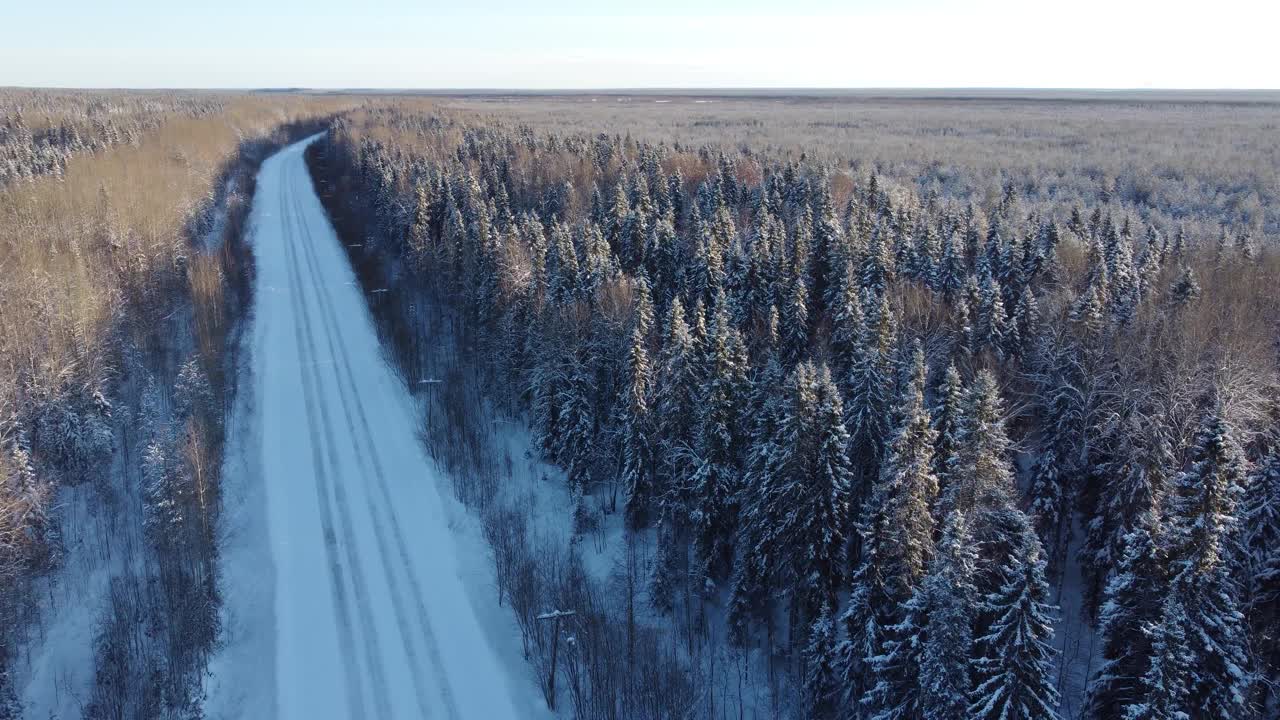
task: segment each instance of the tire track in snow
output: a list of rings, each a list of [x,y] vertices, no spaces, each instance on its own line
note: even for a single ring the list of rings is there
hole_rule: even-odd
[[[425,718],[432,714],[430,699],[419,671],[425,672],[429,670],[419,657],[414,637],[420,637],[413,630],[403,588],[394,566],[384,526],[390,526],[395,533],[402,567],[411,584],[416,582],[408,557],[406,544],[399,530],[399,524],[368,424],[364,417],[363,403],[354,383],[354,374],[327,284],[323,283],[314,246],[315,238],[294,193],[295,217],[300,218],[304,237],[302,254],[318,298],[329,352],[334,359],[332,366],[351,443],[359,464],[376,474],[384,508],[370,494],[366,496],[382,568],[388,584],[397,626],[404,651],[412,670],[411,675],[419,707]],[[457,717],[450,688],[443,675],[441,662],[428,621],[420,618],[419,624],[425,627],[422,636],[436,670],[437,683],[448,714],[452,719]],[[358,433],[352,414],[353,405],[361,415],[364,433]]]
[[[356,661],[355,644],[349,606],[345,588],[345,574],[337,552],[337,539],[334,531],[325,466],[321,452],[312,399],[311,377],[302,359],[304,346],[302,331],[302,314],[299,310],[301,287],[288,288],[291,309],[294,315],[294,336],[300,363],[303,397],[315,474],[315,485],[321,513],[321,524],[332,597],[338,615],[337,627],[346,688],[348,710],[350,718],[361,718],[364,712],[364,690],[359,668],[351,668]],[[278,201],[284,238],[284,244],[287,263],[292,264],[292,251],[288,241],[289,224],[286,217],[289,212],[284,201],[284,184],[282,180]]]
[[[330,349],[335,359],[340,361],[347,385],[343,388],[336,363],[334,367],[335,378],[339,383],[345,409],[348,396],[352,398],[359,421],[359,429],[371,462],[376,482],[396,546],[399,561],[409,581],[424,641],[434,670],[435,679],[448,717],[457,720],[459,714],[427,608],[424,593],[411,561],[406,540],[396,513],[385,471],[376,448],[376,442],[356,383],[351,361],[336,315],[330,293],[320,281],[319,263],[314,246],[314,236],[294,193],[295,217],[300,218],[307,238],[303,252],[306,258],[316,292],[321,304],[321,314],[328,327]],[[356,424],[348,411],[347,418],[353,443],[357,442]],[[402,632],[407,637],[407,624],[399,616],[397,620]],[[394,577],[388,561],[384,566],[390,579]],[[393,599],[399,591],[396,583],[392,580]],[[378,531],[380,547],[382,543],[382,532]],[[406,652],[413,661],[416,654]],[[381,524],[375,521],[375,531]],[[333,347],[336,337],[337,351]]]
[[[330,484],[342,534],[342,546],[351,570],[352,587],[370,679],[374,687],[372,697],[377,716],[383,720],[391,720],[390,692],[382,662],[382,654],[374,617],[370,606],[367,581],[357,543],[344,484],[342,480],[336,441],[325,393],[314,391],[324,389],[317,370],[312,366],[304,366],[304,372],[311,372],[315,403],[318,408],[329,462],[334,475]],[[297,222],[300,218],[295,214],[286,225],[286,253],[291,274],[298,287],[303,318],[302,329],[312,360],[319,358],[315,340],[315,331],[308,305],[297,257],[298,229]],[[288,181],[284,186],[285,195],[292,201],[294,184]],[[319,290],[313,286],[312,293],[318,296]],[[281,216],[290,217],[287,209]],[[290,202],[296,214],[296,203]]]

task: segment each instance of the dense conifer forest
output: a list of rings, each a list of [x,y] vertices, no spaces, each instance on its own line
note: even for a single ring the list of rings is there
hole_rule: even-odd
[[[628,547],[622,583],[592,583],[573,547],[553,549],[526,531],[521,506],[497,501],[501,473],[467,457],[466,434],[453,437],[456,466],[496,478],[469,488],[493,544],[500,596],[512,605],[540,682],[566,684],[577,717],[788,717],[893,720],[1275,718],[1280,645],[1280,316],[1274,206],[1220,208],[1222,196],[1257,197],[1273,190],[1217,185],[1212,171],[1189,166],[1140,193],[1132,182],[1155,166],[1136,145],[1134,161],[1088,156],[1072,161],[1115,168],[1097,176],[1065,169],[1054,190],[1014,180],[1039,166],[1023,162],[1003,180],[975,167],[1000,167],[999,144],[980,160],[936,158],[958,174],[949,185],[921,178],[939,166],[860,162],[811,138],[789,144],[762,113],[760,141],[698,142],[658,129],[566,113],[535,125],[518,109],[404,102],[341,116],[310,155],[313,172],[402,369],[413,379],[439,369],[425,348],[449,331],[459,344],[438,412],[458,433],[469,410],[460,385],[533,433],[538,455],[564,470],[579,543],[620,517]],[[541,614],[552,607],[577,612],[570,650],[557,667]]]

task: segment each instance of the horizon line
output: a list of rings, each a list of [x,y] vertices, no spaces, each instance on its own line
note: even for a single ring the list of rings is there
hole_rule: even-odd
[[[1188,87],[1127,87],[975,85],[957,86],[908,85],[896,86],[786,86],[764,85],[688,86],[544,86],[310,86],[304,85],[256,86],[58,85],[0,84],[1,89],[92,91],[126,91],[282,92],[404,92],[454,94],[494,93],[583,94],[667,93],[676,94],[743,92],[791,94],[802,93],[927,92],[1026,92],[1151,93],[1162,92],[1185,93],[1207,92],[1224,93],[1280,93],[1280,88]]]

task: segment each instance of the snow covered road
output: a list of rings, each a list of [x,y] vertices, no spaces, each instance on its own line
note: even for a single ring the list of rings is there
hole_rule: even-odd
[[[232,487],[228,505],[244,504],[243,512],[229,512],[231,541],[224,558],[229,650],[214,663],[211,700],[226,715],[287,720],[338,718],[473,718],[489,720],[518,717],[507,666],[491,645],[463,580],[462,566],[433,466],[419,443],[414,405],[400,377],[385,363],[363,296],[311,184],[303,153],[311,139],[288,147],[265,162],[259,174],[252,217],[257,274],[254,314],[248,344],[252,370],[242,387],[229,448],[240,457],[227,466],[242,482]]]

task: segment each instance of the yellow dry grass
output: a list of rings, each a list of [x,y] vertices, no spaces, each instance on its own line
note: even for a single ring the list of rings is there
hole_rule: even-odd
[[[20,395],[34,390],[56,392],[68,382],[99,383],[109,371],[104,349],[108,334],[120,328],[127,311],[144,324],[150,315],[172,304],[175,289],[190,276],[195,297],[204,302],[220,302],[222,279],[214,261],[194,260],[190,274],[181,271],[180,264],[189,260],[188,223],[212,201],[220,174],[244,140],[264,136],[285,123],[350,107],[352,101],[334,98],[245,96],[229,98],[222,113],[197,117],[169,116],[138,145],[125,144],[71,158],[62,178],[49,176],[15,184],[0,191],[0,376],[0,415],[10,416]]]

